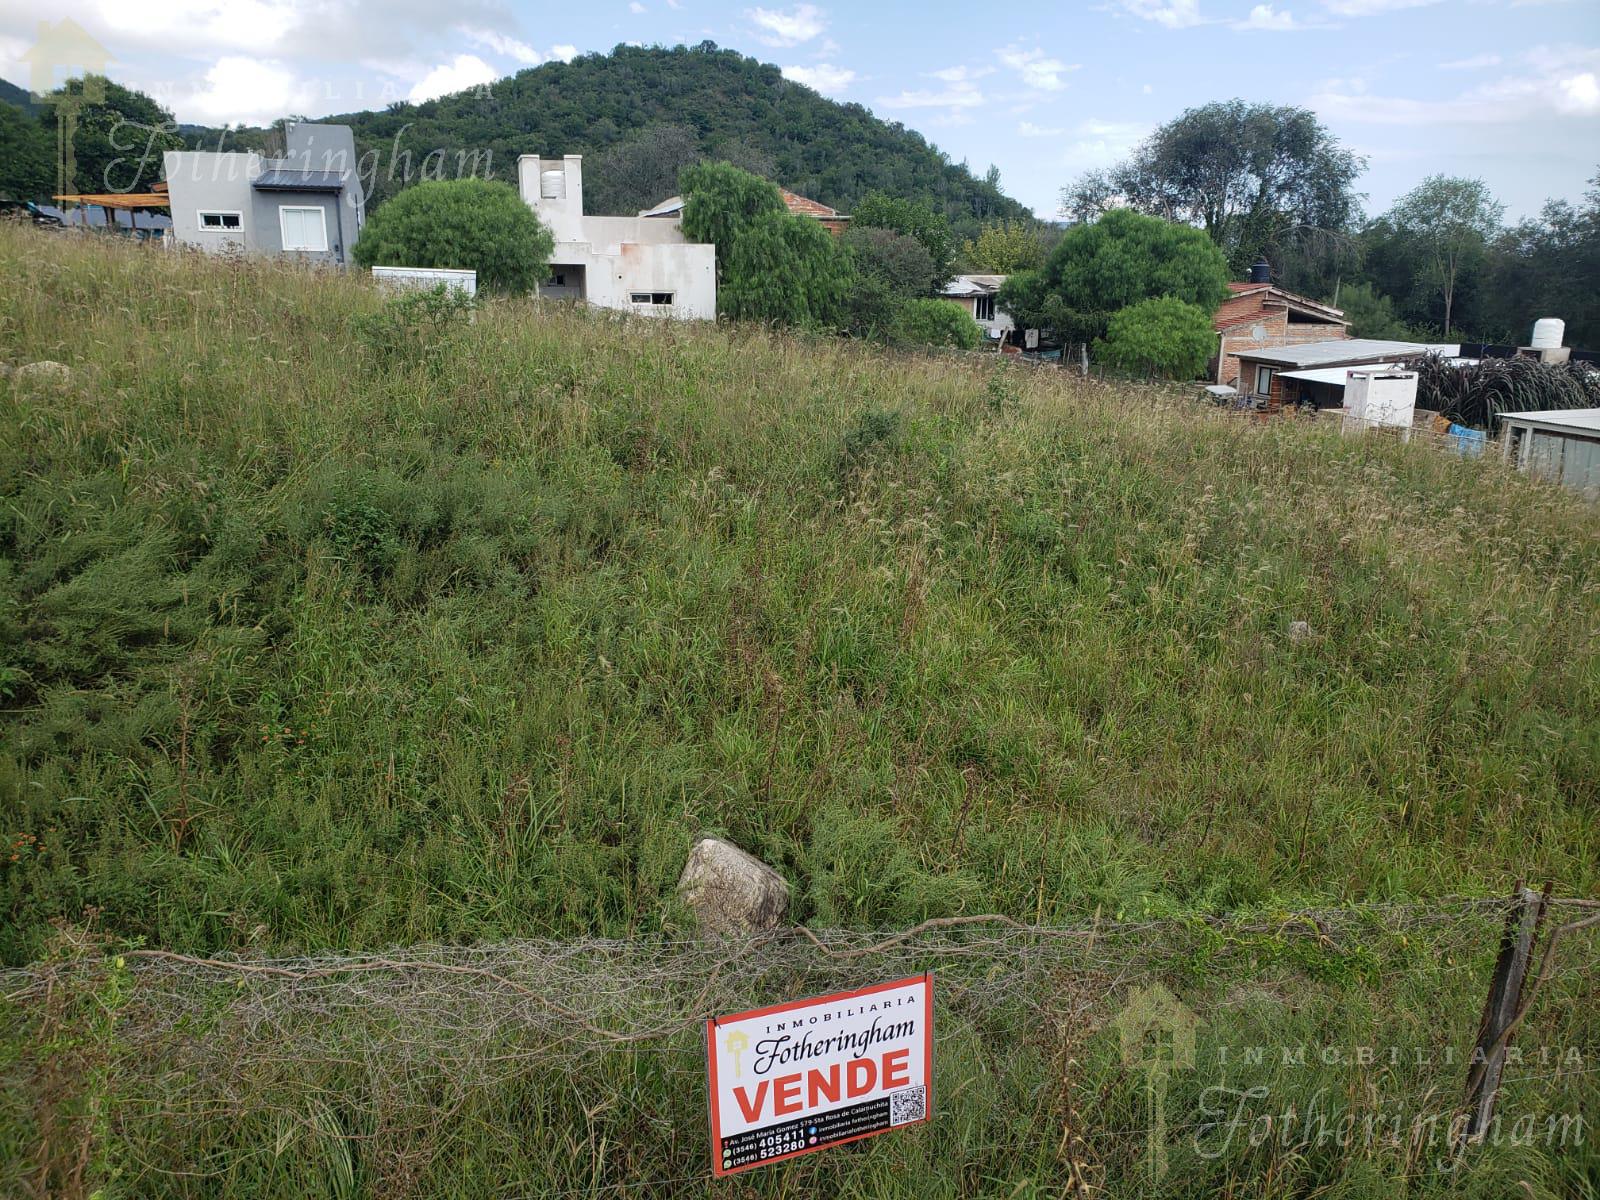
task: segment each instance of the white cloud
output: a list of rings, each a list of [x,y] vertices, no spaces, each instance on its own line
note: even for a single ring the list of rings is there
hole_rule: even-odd
[[[1067,131],[1063,128],[1047,127],[1040,126],[1028,121],[1021,121],[1017,131],[1021,137],[1034,138],[1059,137]]]
[[[1439,0],[1323,0],[1324,6],[1336,16],[1349,17],[1365,17],[1435,4]]]
[[[944,108],[957,109],[981,106],[985,99],[973,84],[959,83],[938,91],[925,89],[905,90],[895,97],[880,97],[876,103],[886,108]]]
[[[1065,64],[1059,58],[1048,57],[1042,49],[1036,48],[1024,51],[1014,46],[997,52],[1001,62],[1020,74],[1025,85],[1035,90],[1056,91],[1066,86],[1062,76],[1068,72],[1080,69],[1081,64]]]
[[[307,111],[315,106],[319,95],[314,84],[298,78],[290,68],[281,62],[240,56],[222,56],[207,69],[200,84],[191,90],[177,92],[172,97],[174,107],[182,110],[184,119],[213,125],[232,124],[265,125],[282,116]]]
[[[1517,72],[1442,99],[1417,99],[1369,94],[1355,81],[1329,80],[1310,103],[1323,116],[1376,124],[1419,126],[1438,124],[1501,124],[1552,113],[1570,116],[1600,115],[1600,50],[1564,46],[1559,48],[1537,47],[1520,56]]]
[[[1586,72],[1557,81],[1556,105],[1559,111],[1571,114],[1589,114],[1600,113],[1600,80],[1594,72]]]
[[[637,0],[631,0],[629,7],[629,12],[635,15],[643,14],[647,11],[644,5]]]
[[[414,84],[407,97],[413,102],[420,102],[490,83],[499,77],[495,69],[476,55],[458,53],[450,62],[436,66]]]
[[[1149,133],[1149,126],[1136,122],[1088,119],[1075,128],[1073,138],[1065,147],[1061,160],[1063,166],[1075,172],[1080,172],[1108,166],[1126,157]]]
[[[557,44],[551,47],[551,58],[563,62],[570,62],[573,58],[577,57],[579,52],[576,46],[569,44]]]
[[[1170,29],[1188,28],[1202,23],[1198,0],[1119,0],[1121,7],[1129,13],[1142,19],[1152,21]]]
[[[782,76],[805,85],[823,94],[832,95],[843,93],[856,78],[856,72],[826,63],[820,63],[813,66],[786,66],[782,68]]]
[[[1499,54],[1487,53],[1450,61],[1437,63],[1438,70],[1472,70],[1483,69],[1500,65],[1503,60]]]
[[[510,58],[525,65],[540,65],[546,57],[533,47],[520,40],[489,29],[478,29],[470,27],[462,27],[460,32],[472,43]]]
[[[746,16],[763,32],[757,35],[759,40],[770,46],[788,47],[797,45],[815,38],[827,28],[827,21],[822,9],[805,2],[788,11],[759,8],[747,11]]]
[[[1293,31],[1306,27],[1297,22],[1289,10],[1277,11],[1269,2],[1253,6],[1246,18],[1233,23],[1233,29],[1244,31],[1249,30],[1279,32]]]
[[[981,78],[993,73],[993,68],[989,67],[975,68],[963,65],[959,65],[926,73],[929,77],[950,83],[957,83]]]

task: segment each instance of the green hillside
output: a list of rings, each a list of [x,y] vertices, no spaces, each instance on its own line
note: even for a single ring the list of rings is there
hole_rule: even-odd
[[[959,224],[996,216],[1027,217],[1026,208],[948,158],[913,130],[878,119],[861,105],[837,103],[781,76],[779,68],[705,42],[697,47],[649,48],[619,46],[608,55],[586,54],[569,63],[551,62],[493,83],[485,96],[473,91],[431,101],[329,117],[353,125],[364,148],[378,150],[386,168],[398,137],[417,164],[432,148],[445,147],[453,164],[458,150],[490,150],[501,178],[512,178],[517,154],[599,156],[634,144],[640,152],[622,159],[585,163],[591,212],[632,212],[671,194],[679,163],[686,151],[733,160],[803,194],[846,211],[871,189],[931,200]],[[380,197],[390,186],[386,172],[379,178]]]
[[[1423,1152],[1359,1152],[1323,1142],[1179,1155],[1163,1188],[1142,1188],[1143,1078],[1122,1068],[1111,1017],[1133,981],[1163,981],[1204,1013],[1212,1074],[1181,1084],[1191,1114],[1205,1082],[1250,1086],[1219,1045],[1427,1045],[1427,1062],[1259,1067],[1275,1101],[1459,1095],[1463,1075],[1440,1046],[1470,1047],[1500,920],[1288,919],[1290,908],[1502,895],[1521,877],[1593,898],[1600,710],[1600,526],[1581,499],[1482,462],[1299,420],[1239,421],[1182,397],[973,357],[893,356],[857,343],[633,320],[523,300],[489,301],[468,325],[394,337],[364,279],[0,228],[0,362],[59,361],[71,374],[0,378],[0,808],[10,851],[0,863],[0,961],[103,962],[103,974],[0,978],[0,1192],[118,1196],[707,1195],[705,1124],[697,1015],[709,1004],[767,1002],[896,969],[941,971],[941,1117],[929,1127],[754,1177],[741,1195],[1064,1195],[1076,1128],[1113,1195],[1421,1196],[1583,1195],[1594,1153],[1493,1145],[1454,1173]],[[800,947],[759,971],[671,958],[688,929],[673,894],[688,848],[705,831],[730,837],[785,873],[800,923],[863,931],[976,912],[1097,931],[1055,949],[829,964]],[[541,937],[666,939],[546,953],[563,969],[452,993],[451,975],[357,993],[181,969],[133,978],[130,948],[278,956]],[[1520,1041],[1594,1047],[1594,1010],[1564,956]],[[1507,1111],[1594,1111],[1594,1078],[1527,1066]],[[608,1043],[605,1028],[686,1013],[653,1042]],[[540,1041],[556,1019],[601,1029],[581,1050]]]

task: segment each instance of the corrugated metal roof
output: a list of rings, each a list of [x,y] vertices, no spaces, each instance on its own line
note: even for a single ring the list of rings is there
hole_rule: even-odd
[[[288,169],[273,169],[265,171],[252,182],[253,187],[260,190],[319,191],[338,192],[344,189],[344,177],[341,171],[319,171]]]
[[[1539,427],[1560,429],[1591,434],[1600,434],[1600,408],[1566,410],[1547,410],[1532,412],[1500,413],[1501,422],[1523,423]]]
[[[1008,277],[1004,275],[994,274],[965,274],[956,276],[941,289],[940,295],[950,297],[963,297],[994,294]]]
[[[1343,339],[1267,348],[1237,351],[1238,358],[1292,368],[1310,368],[1343,364],[1364,365],[1390,362],[1431,352],[1451,356],[1459,355],[1459,344],[1433,344],[1365,339]]]

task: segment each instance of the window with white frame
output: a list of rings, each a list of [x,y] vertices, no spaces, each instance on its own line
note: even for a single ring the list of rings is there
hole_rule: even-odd
[[[1255,389],[1255,394],[1259,396],[1270,396],[1273,369],[1259,365],[1256,370]]]
[[[280,206],[280,221],[282,236],[282,248],[286,251],[320,252],[328,249],[325,210],[321,207]]]
[[[216,211],[200,210],[198,214],[198,226],[203,231],[238,230],[242,227],[242,214],[237,211]]]
[[[974,318],[980,322],[993,320],[995,315],[995,298],[991,295],[979,295],[975,300]]]
[[[674,292],[633,292],[630,297],[631,303],[637,305],[646,305],[669,306],[674,303]]]

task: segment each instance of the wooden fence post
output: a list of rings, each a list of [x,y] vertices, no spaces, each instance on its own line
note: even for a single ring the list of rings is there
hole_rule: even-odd
[[[1466,1102],[1471,1113],[1461,1138],[1465,1142],[1484,1136],[1492,1119],[1506,1056],[1509,1028],[1519,1015],[1523,987],[1535,938],[1545,910],[1546,896],[1522,886],[1519,881],[1514,905],[1507,916],[1499,953],[1482,1016],[1478,1038],[1469,1065]]]

